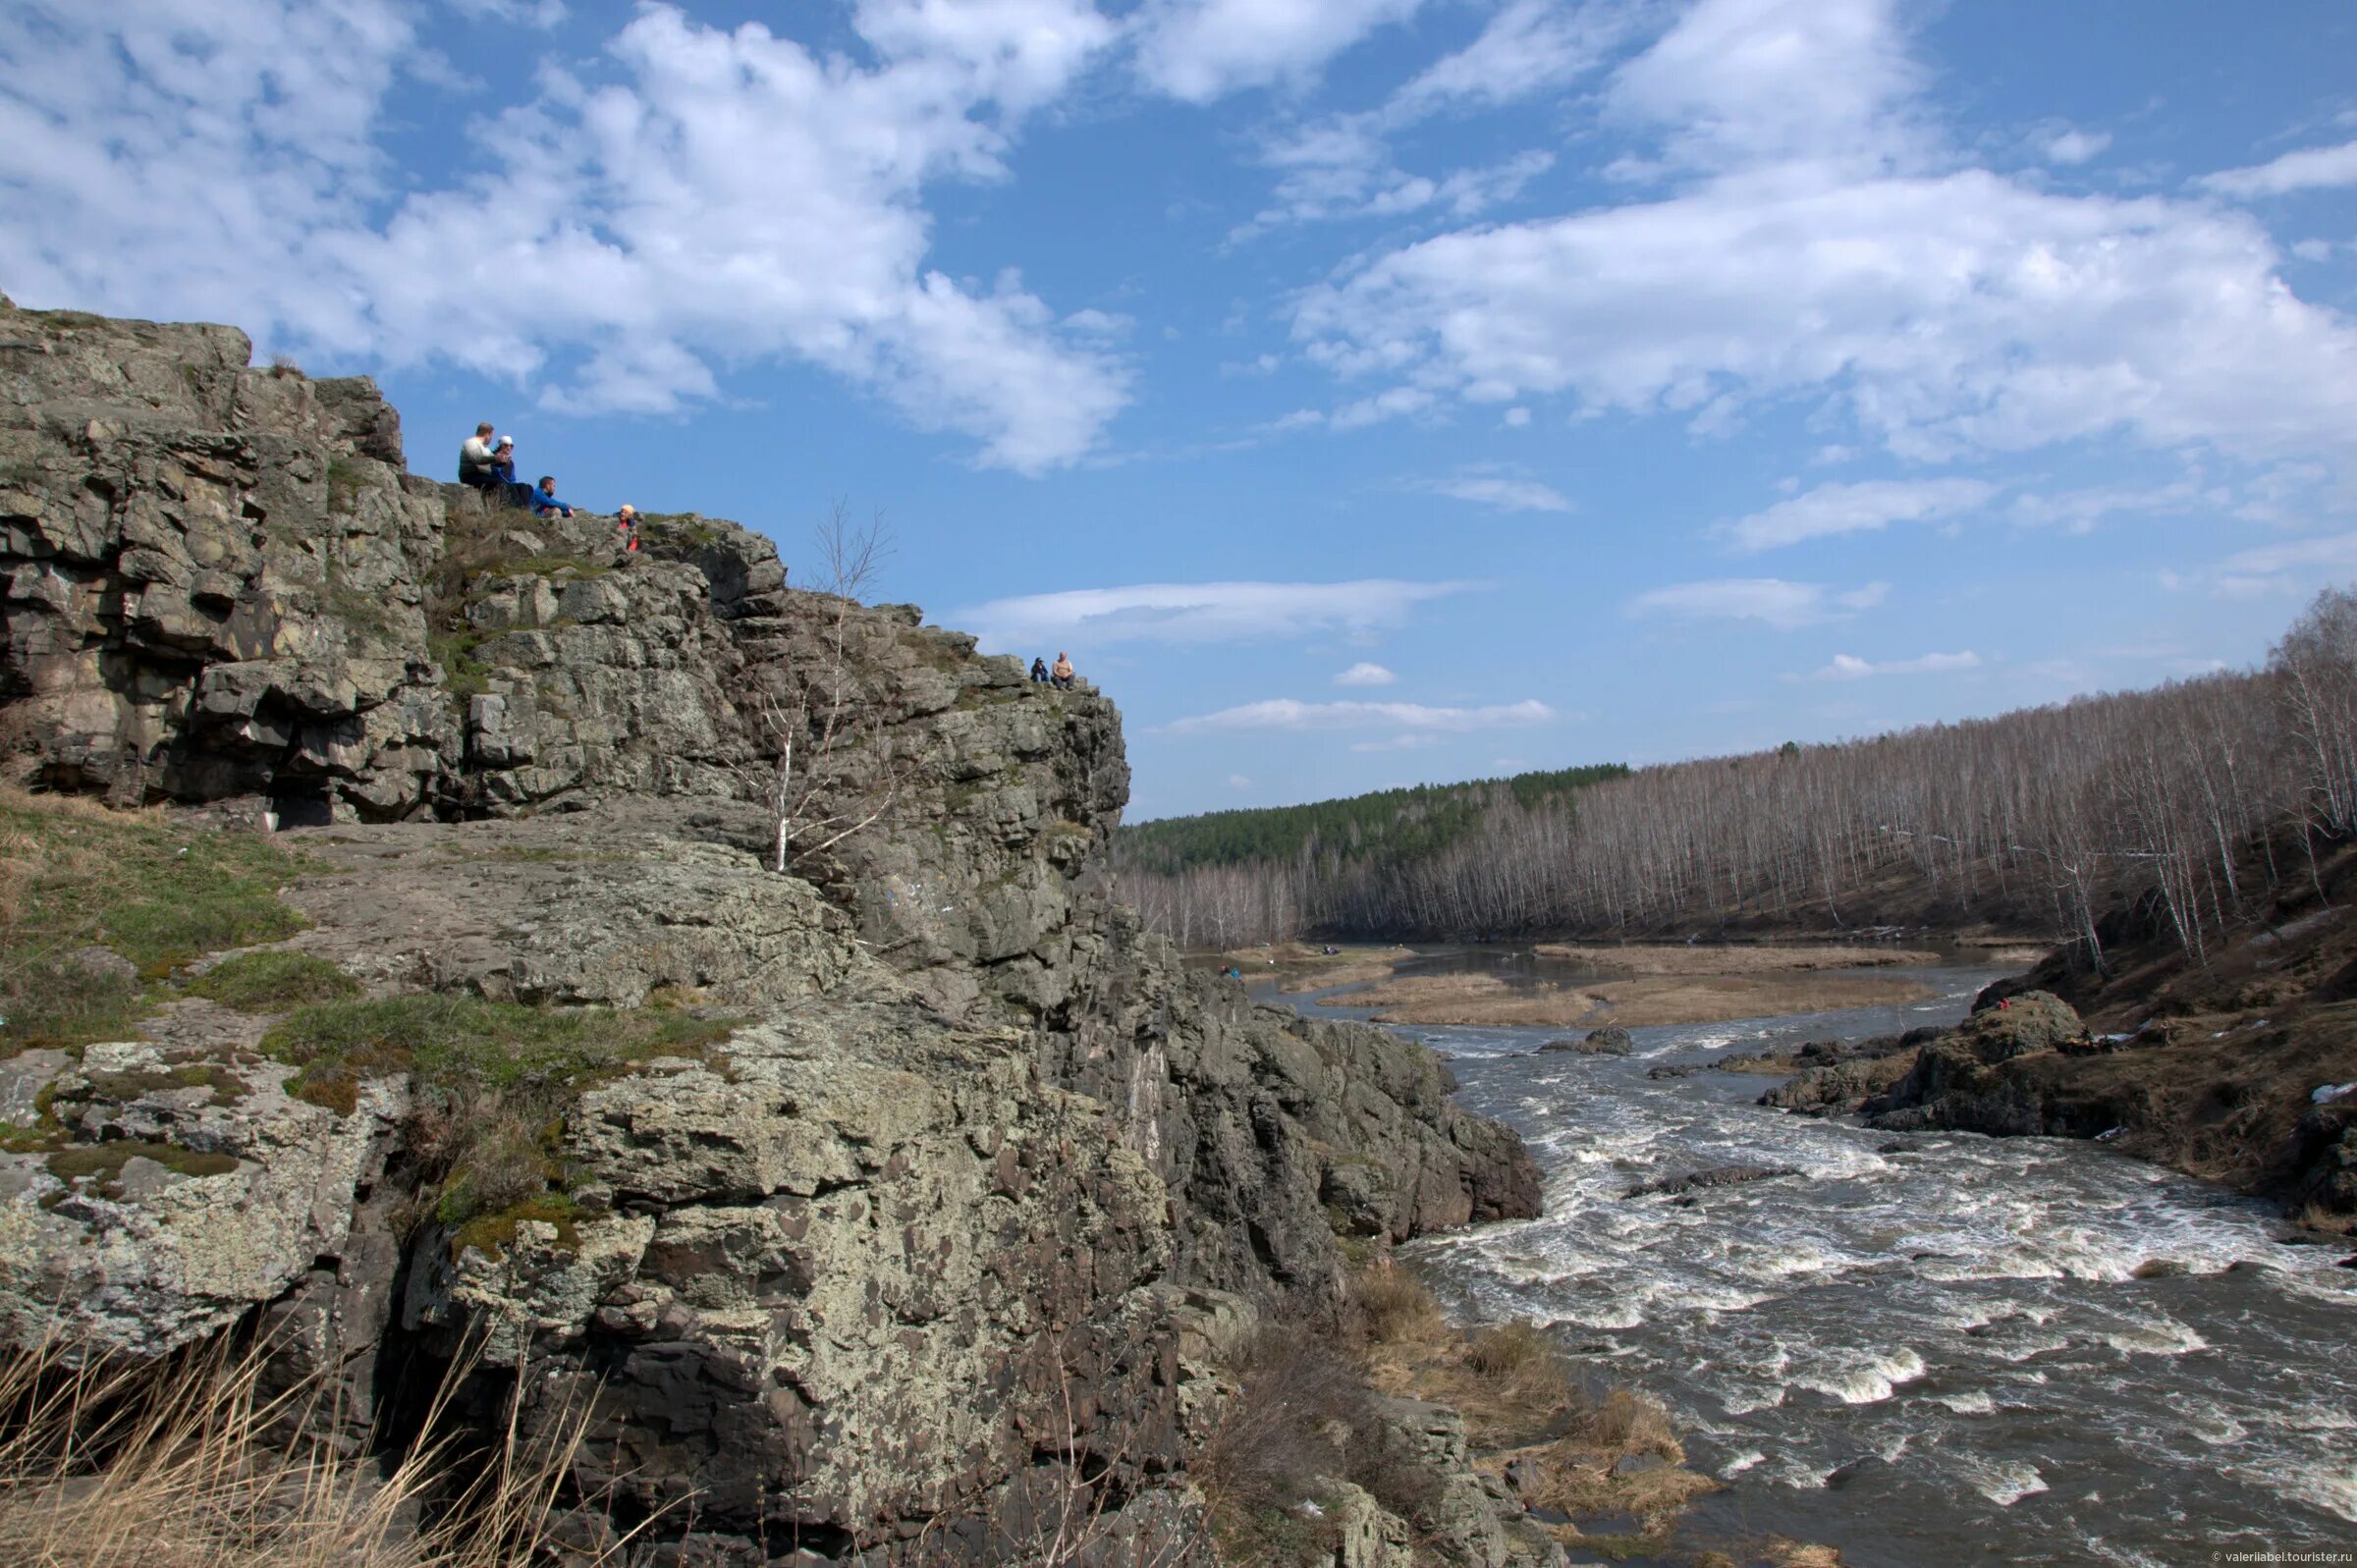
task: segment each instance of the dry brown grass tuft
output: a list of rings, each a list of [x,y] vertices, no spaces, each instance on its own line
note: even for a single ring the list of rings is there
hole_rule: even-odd
[[[1507,1381],[1553,1366],[1556,1352],[1544,1332],[1526,1321],[1518,1320],[1479,1331],[1473,1336],[1464,1354],[1467,1365],[1475,1372],[1494,1380]]]
[[[1666,1410],[1654,1400],[1625,1387],[1616,1387],[1591,1400],[1573,1422],[1570,1434],[1574,1440],[1598,1452],[1617,1455],[1655,1454],[1672,1465],[1683,1462],[1684,1454]]]
[[[510,1425],[500,1441],[460,1458],[448,1444],[428,1442],[388,1465],[282,1437],[319,1410],[317,1384],[270,1392],[265,1350],[215,1345],[151,1363],[133,1363],[52,1341],[0,1356],[0,1561],[22,1568],[504,1568],[537,1559],[580,1436],[580,1420],[563,1425],[555,1441],[535,1442]],[[460,1367],[433,1405],[436,1419],[466,1369]],[[620,1547],[585,1563],[620,1563]]]
[[[1374,1346],[1401,1346],[1432,1340],[1449,1332],[1438,1299],[1421,1282],[1387,1260],[1357,1273],[1351,1280],[1348,1301],[1351,1316],[1361,1335]]]

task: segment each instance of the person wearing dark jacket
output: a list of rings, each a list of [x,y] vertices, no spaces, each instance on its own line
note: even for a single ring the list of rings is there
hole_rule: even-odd
[[[543,475],[529,497],[529,503],[534,515],[546,515],[553,513],[568,518],[573,517],[576,509],[557,498],[553,476]]]
[[[1049,682],[1050,677],[1048,668],[1043,658],[1035,657],[1030,666],[1029,678],[1034,683],[1044,684]]]

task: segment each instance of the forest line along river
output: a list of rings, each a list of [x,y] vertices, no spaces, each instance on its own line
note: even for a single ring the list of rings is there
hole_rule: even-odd
[[[1634,1030],[1631,1057],[1533,1053],[1562,1028],[1398,1027],[1450,1055],[1462,1105],[1514,1126],[1542,1165],[1544,1216],[1420,1240],[1401,1251],[1461,1322],[1526,1318],[1546,1327],[1587,1378],[1635,1385],[1671,1407],[1695,1467],[1727,1485],[1689,1509],[1681,1539],[1752,1541],[1771,1534],[1838,1547],[1850,1568],[1912,1568],[1931,1563],[2178,1565],[2250,1552],[2357,1551],[2357,1271],[2335,1267],[2347,1249],[2291,1244],[2273,1208],[2077,1140],[1885,1133],[1756,1106],[1773,1077],[1708,1072],[1653,1079],[1647,1069],[1834,1038],[1848,1040],[1957,1020],[1999,969],[1950,963],[1873,972],[1920,977],[1932,996],[1896,1006]],[[1734,1163],[1794,1167],[1799,1174],[1674,1198],[1624,1196],[1640,1182]],[[1277,996],[1263,984],[1255,994],[1319,1017],[1364,1016],[1339,992]],[[1455,965],[1534,967],[1482,950],[1426,954],[1409,971]]]

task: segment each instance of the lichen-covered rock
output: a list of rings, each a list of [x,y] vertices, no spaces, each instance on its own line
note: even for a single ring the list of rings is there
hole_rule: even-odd
[[[40,1086],[42,1105],[65,1136],[49,1149],[0,1155],[0,1333],[22,1344],[54,1332],[66,1339],[156,1355],[212,1332],[285,1294],[322,1257],[339,1253],[351,1231],[359,1188],[374,1174],[380,1136],[402,1109],[398,1085],[373,1085],[352,1116],[288,1098],[279,1085],[285,1069],[245,1053],[192,1058],[145,1042],[89,1045],[77,1064],[56,1054]]]

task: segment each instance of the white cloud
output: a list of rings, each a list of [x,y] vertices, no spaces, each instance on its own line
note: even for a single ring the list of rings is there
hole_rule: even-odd
[[[1491,475],[1471,474],[1418,483],[1417,488],[1448,497],[1509,512],[1572,513],[1575,509],[1572,503],[1552,487],[1536,481]]]
[[[1525,428],[1530,422],[1531,417],[1530,412],[1526,407],[1516,406],[1506,410],[1502,417],[1503,423],[1510,428]]]
[[[1490,165],[1462,168],[1440,178],[1409,174],[1395,165],[1390,145],[1378,133],[1376,116],[1335,116],[1288,130],[1265,144],[1260,161],[1281,173],[1271,203],[1229,234],[1230,243],[1239,243],[1264,231],[1284,225],[1367,217],[1398,218],[1430,209],[1460,220],[1517,195],[1530,181],[1554,166],[1552,153],[1525,150]]]
[[[476,8],[492,17],[543,30],[553,28],[565,20],[570,12],[565,0],[473,0]]]
[[[2083,164],[2099,155],[2109,147],[2112,139],[2109,133],[2092,133],[2075,128],[2065,128],[2049,132],[2041,136],[2038,144],[2041,155],[2051,163],[2066,166]]]
[[[276,346],[349,362],[451,362],[542,391],[555,406],[665,412],[719,396],[724,368],[769,357],[809,361],[884,399],[914,423],[976,440],[983,461],[1032,471],[1081,458],[1126,400],[1126,372],[1088,333],[1064,324],[1011,273],[980,289],[928,268],[927,185],[999,178],[1021,115],[1055,94],[1116,32],[1085,0],[866,0],[852,15],[878,59],[872,69],[818,55],[755,23],[722,31],[664,5],[643,6],[579,77],[546,66],[536,95],[470,129],[474,170],[450,186],[394,192],[378,142],[394,78],[420,45],[413,9],[388,0],[262,0],[227,7],[196,0],[128,0],[102,7],[29,0],[0,15],[0,195],[19,220],[0,228],[0,271],[23,301],[241,322]]]
[[[1889,584],[1871,583],[1850,591],[1836,590],[1826,585],[1770,578],[1711,579],[1668,586],[1638,594],[1624,608],[1629,617],[1666,617],[1688,620],[1751,620],[1782,631],[1834,619],[1845,613],[1871,608],[1886,598]]]
[[[1201,104],[1239,88],[1306,79],[1332,58],[1380,27],[1410,18],[1423,0],[1152,0],[1137,15],[1139,72],[1151,85],[1175,97]]]
[[[2005,510],[2009,520],[2024,526],[2056,526],[2072,534],[2085,534],[2111,517],[2126,514],[2173,514],[2186,513],[2206,503],[2223,505],[2223,495],[2205,492],[2197,481],[2191,478],[2154,487],[2099,486],[2056,492],[2024,493],[2015,497]]]
[[[2335,146],[2300,149],[2288,152],[2265,164],[2218,172],[2201,178],[2197,183],[2204,188],[2224,195],[2246,198],[2281,194],[2303,189],[2357,185],[2357,140]]]
[[[1666,129],[1669,156],[1705,169],[1808,156],[1872,167],[1909,149],[1912,138],[1903,118],[1906,101],[1923,80],[1893,23],[1891,0],[1700,0],[1655,44],[1617,73],[1610,91],[1614,107],[1638,125]]]
[[[2246,214],[2203,202],[2056,193],[1963,162],[1914,112],[1918,73],[1885,5],[1871,0],[1707,0],[1611,81],[1612,108],[1663,143],[1651,167],[1681,180],[1659,198],[1445,234],[1379,253],[1300,297],[1293,335],[1369,407],[1397,389],[1482,404],[1564,394],[1587,410],[1684,413],[1706,429],[1724,428],[1748,406],[1801,398],[1900,457],[1928,460],[2121,433],[2161,447],[2210,443],[2257,459],[2343,452],[2357,413],[2357,328],[2341,313],[2303,301],[2278,277],[2275,242]]]
[[[1472,43],[1427,68],[1398,91],[1387,112],[1396,120],[1461,103],[1504,104],[1566,86],[1597,70],[1631,29],[1638,6],[1592,3],[1574,5],[1559,0],[1507,0]]]
[[[1317,730],[1392,727],[1407,730],[1456,732],[1546,725],[1561,717],[1555,710],[1537,699],[1475,708],[1438,707],[1397,702],[1337,701],[1316,703],[1284,698],[1268,699],[1176,721],[1162,728],[1173,734],[1234,730]]]
[[[1395,683],[1397,676],[1392,671],[1378,664],[1363,661],[1354,664],[1334,676],[1334,684],[1351,687],[1368,687],[1389,685]]]
[[[1249,788],[1252,782],[1248,777],[1238,774],[1231,774],[1228,778],[1227,783],[1232,789],[1242,790]]]
[[[2308,593],[2336,580],[2345,582],[2357,575],[2357,531],[2288,541],[2240,551],[2206,568],[2191,572],[2165,570],[2159,574],[2159,584],[2170,593],[2203,588],[2214,598],[2235,600]]]
[[[1417,604],[1472,589],[1471,582],[1372,579],[1334,583],[1224,582],[1193,584],[1150,584],[1075,590],[997,600],[953,613],[954,623],[971,626],[993,647],[1017,647],[1066,638],[1094,647],[1131,640],[1181,643],[1290,638],[1333,632],[1360,632],[1401,624]]]
[[[1826,484],[1728,524],[1723,530],[1739,550],[1758,551],[1831,535],[1883,529],[1891,523],[1947,517],[1981,507],[1995,492],[1995,487],[1982,481],[1949,478],[1915,481],[1873,481]]]
[[[1949,673],[1980,668],[1982,661],[1976,652],[1965,650],[1951,654],[1932,653],[1912,659],[1873,662],[1849,654],[1836,654],[1829,664],[1811,675],[1811,679],[1847,681],[1882,676]]]

